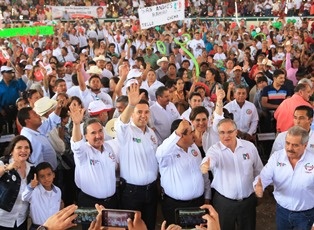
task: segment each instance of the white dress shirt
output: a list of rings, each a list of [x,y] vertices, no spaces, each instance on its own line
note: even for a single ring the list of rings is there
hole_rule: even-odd
[[[80,89],[80,98],[83,99],[82,101],[85,108],[88,109],[89,103],[95,100],[101,100],[106,104],[110,104],[113,108],[113,103],[111,98],[107,93],[101,92],[97,94],[93,93],[91,90],[86,88],[85,91],[81,91]]]
[[[274,187],[274,197],[278,204],[284,208],[293,211],[303,211],[314,208],[314,157],[313,153],[306,150],[302,156],[293,169],[290,163],[286,153],[285,149],[281,149],[283,150],[276,151],[270,158],[268,162],[262,170],[260,174],[261,181],[264,188],[273,183]],[[258,177],[256,177],[253,186],[257,184]]]
[[[206,151],[206,157],[203,159],[202,164],[210,158],[210,169],[214,176],[211,186],[217,191],[224,196],[230,199],[238,200],[249,197],[254,191],[252,184],[255,177],[259,174],[263,167],[263,165],[261,161],[256,148],[253,143],[245,140],[237,139],[237,146],[234,152],[220,142],[214,145]]]
[[[153,125],[154,126],[156,135],[158,139],[159,144],[161,144],[171,133],[170,131],[172,122],[177,119],[180,119],[180,115],[175,106],[172,102],[171,103],[170,101],[165,110],[158,102],[155,102],[150,108]]]
[[[75,166],[75,182],[78,187],[85,193],[95,198],[102,199],[110,197],[114,195],[116,191],[116,180],[115,171],[117,167],[118,161],[114,153],[108,145],[104,146],[103,152],[101,152],[90,145],[82,139],[81,141],[75,142],[71,138],[71,148],[74,154]]]
[[[153,84],[149,86],[147,81],[143,81],[141,85],[141,88],[146,89],[148,92],[150,101],[156,101],[156,98],[155,93],[158,88],[162,86],[164,86],[164,84],[157,80],[153,83]]]
[[[30,214],[32,221],[33,224],[39,225],[43,225],[49,217],[53,215],[59,211],[60,210],[61,200],[61,190],[57,187],[53,185],[52,186],[52,191],[48,191],[40,184],[33,189],[29,185],[27,186],[22,194],[22,200],[26,201],[30,203]]]
[[[127,124],[123,123],[119,117],[115,124],[116,133],[120,148],[119,161],[120,159],[120,176],[125,179],[127,183],[135,185],[147,185],[153,182],[157,179],[158,171],[158,165],[157,160],[155,155],[158,144],[157,138],[154,132],[151,128],[147,127],[145,133],[139,128],[131,121]]]
[[[194,143],[189,147],[187,152],[186,152],[176,144],[180,138],[174,131],[157,149],[156,156],[159,164],[159,168],[161,176],[161,186],[163,187],[165,194],[176,200],[183,200],[185,201],[194,199],[199,197],[203,195],[205,191],[205,181],[206,179],[207,192],[205,196],[206,199],[210,199],[210,183],[208,179],[208,175],[206,173],[203,177],[199,166],[202,160],[201,154],[198,148]]]
[[[254,104],[246,100],[244,104],[241,108],[239,105],[236,101],[235,98],[234,100],[230,102],[224,106],[228,111],[234,115],[234,120],[239,131],[247,133],[251,135],[255,133],[256,131],[259,119],[258,115],[257,110]]]
[[[273,144],[272,151],[271,149],[271,154],[272,154],[276,151],[278,151],[285,148],[285,139],[288,131],[286,131],[278,134]],[[314,134],[313,130],[310,130],[309,135],[309,140],[306,149],[310,152],[314,153]]]
[[[30,161],[35,165],[36,165],[42,162],[49,162],[52,166],[54,170],[57,168],[57,160],[56,153],[54,149],[49,141],[48,137],[48,133],[60,123],[60,117],[53,112],[49,115],[48,119],[44,120],[41,125],[38,129],[38,131],[36,131],[26,127],[23,127],[20,134],[28,138],[32,144],[33,153],[30,156]]]

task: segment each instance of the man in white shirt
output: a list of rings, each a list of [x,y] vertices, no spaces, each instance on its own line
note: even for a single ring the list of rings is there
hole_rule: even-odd
[[[247,90],[245,86],[241,85],[240,85],[238,86],[237,86],[234,93],[234,97],[235,99],[224,106],[229,112],[233,114],[235,123],[237,124],[238,130],[238,137],[249,141],[253,140],[253,135],[256,132],[259,119],[258,115],[257,110],[254,104],[246,100],[247,96]]]
[[[161,185],[163,190],[162,199],[162,211],[168,225],[175,224],[175,209],[179,207],[181,208],[198,207],[202,205],[205,201],[210,199],[210,184],[207,173],[203,175],[199,167],[202,160],[201,154],[198,148],[194,142],[194,133],[191,124],[185,120],[176,120],[171,126],[172,133],[157,149],[156,155],[159,165],[159,169],[161,176]]]
[[[277,229],[281,230],[292,229],[311,229],[314,222],[314,155],[306,149],[309,138],[308,130],[306,130],[298,126],[294,126],[288,130],[285,141],[285,149],[277,151],[271,156],[268,162],[262,170],[259,176],[255,178],[253,185],[257,197],[263,197],[263,191],[268,185],[273,184],[274,186],[274,197],[277,203],[276,212],[276,221]]]
[[[220,141],[209,148],[202,162],[201,169],[203,173],[207,173],[209,169],[213,172],[214,178],[211,185],[215,190],[213,197],[213,205],[219,214],[219,218],[221,230],[239,229],[244,230],[250,230],[255,229],[256,221],[256,206],[257,202],[252,184],[255,178],[260,172],[263,166],[257,150],[253,143],[245,140],[237,139],[237,127],[235,121],[228,119],[223,119],[217,124]]]
[[[116,194],[116,170],[118,167],[118,161],[112,149],[104,143],[104,136],[103,127],[97,119],[92,118],[84,122],[83,130],[86,141],[84,141],[80,128],[80,124],[83,120],[85,109],[78,109],[74,110],[70,110],[70,115],[73,122],[73,126],[71,142],[71,148],[74,154],[75,166],[75,182],[80,190],[78,197],[78,205],[81,207],[95,207],[95,202],[108,208],[112,208],[114,209],[118,207],[118,200]],[[87,224],[82,226],[83,229],[88,229],[89,224]]]
[[[194,39],[191,40],[188,44],[188,46],[192,49],[194,57],[196,58],[200,56],[201,56],[202,52],[202,49],[206,48],[205,47],[204,41],[201,38],[199,31],[196,31],[194,34]]]
[[[170,103],[170,96],[169,89],[164,86],[162,86],[157,89],[156,93],[156,97],[157,101],[150,107],[153,125],[153,129],[155,130],[156,135],[158,139],[158,143],[161,144],[165,139],[169,137],[170,133],[170,128],[173,121],[180,118],[180,115],[175,106],[171,101]]]
[[[294,112],[293,117],[294,126],[299,126],[303,128],[309,132],[309,138],[310,136],[307,146],[307,150],[314,153],[314,133],[312,129],[311,131],[311,125],[313,121],[313,108],[310,107],[305,105],[297,106]],[[287,133],[287,131],[278,134],[273,144],[272,151],[271,149],[271,154],[282,149],[284,149],[285,144],[285,140]]]
[[[157,137],[152,129],[147,126],[150,115],[149,105],[147,101],[141,100],[141,96],[139,92],[139,85],[134,83],[130,85],[130,88],[128,92],[128,105],[117,120],[115,124],[116,137],[120,146],[119,163],[120,161],[120,176],[121,208],[124,209],[137,210],[141,211],[143,219],[148,229],[151,230],[155,229],[157,206],[157,189],[158,163],[155,155],[158,143]]]

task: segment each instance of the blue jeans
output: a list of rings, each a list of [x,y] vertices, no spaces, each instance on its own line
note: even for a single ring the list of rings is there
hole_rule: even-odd
[[[311,230],[314,220],[314,208],[304,211],[291,211],[282,207],[281,206],[277,204],[276,209],[276,220],[277,230]]]

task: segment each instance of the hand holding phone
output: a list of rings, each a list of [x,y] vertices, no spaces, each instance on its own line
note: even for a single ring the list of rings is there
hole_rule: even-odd
[[[131,210],[121,210],[109,209],[105,209],[103,210],[102,211],[102,226],[109,227],[115,227],[128,228],[128,221],[126,220],[131,219],[133,222],[135,215],[135,211]]]
[[[202,209],[198,207],[194,207],[190,208],[180,208],[175,210],[175,216],[176,224],[182,227],[183,228],[193,228],[197,225],[204,224],[206,224],[206,220],[204,219],[203,218],[204,215],[209,214],[209,213],[208,209]]]

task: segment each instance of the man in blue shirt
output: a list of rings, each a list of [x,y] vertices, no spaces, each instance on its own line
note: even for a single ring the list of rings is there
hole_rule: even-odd
[[[8,125],[8,129],[9,133],[13,133],[13,124],[16,118],[17,110],[15,104],[16,100],[20,97],[20,93],[24,91],[26,89],[26,85],[25,83],[21,78],[17,79],[16,80],[15,75],[12,67],[5,66],[1,66],[1,73],[3,78],[0,82],[0,133],[4,133],[2,132],[6,130],[2,130],[3,125],[9,124]]]

